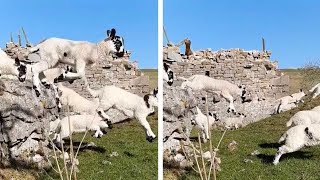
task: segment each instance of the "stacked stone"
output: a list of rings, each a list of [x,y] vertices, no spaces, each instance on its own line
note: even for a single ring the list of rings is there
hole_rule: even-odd
[[[277,62],[272,62],[269,58],[272,52],[245,51],[238,49],[232,49],[230,50],[221,50],[214,52],[210,50],[204,50],[195,52],[195,56],[191,56],[189,60],[185,55],[181,55],[182,62],[172,62],[171,68],[174,72],[176,76],[189,77],[195,74],[209,74],[210,77],[217,79],[223,79],[238,85],[245,85],[250,92],[259,99],[278,98],[287,94],[289,90],[289,76],[282,76],[277,66]],[[165,59],[170,53],[166,49],[164,55],[164,61],[170,61],[170,59]]]
[[[49,122],[55,119],[58,114],[58,107],[57,109],[53,89],[42,89],[43,96],[38,98],[32,90],[32,83],[22,83],[16,80],[0,80],[0,117],[0,166],[13,165],[17,162],[25,168],[34,167],[32,164],[37,163],[42,167],[45,158],[49,150],[47,148],[48,143]]]
[[[10,57],[14,59],[19,58],[17,59],[21,60],[25,59],[25,55],[27,54],[27,48],[29,47],[23,47],[18,44],[19,43],[10,42],[6,44],[6,48],[4,50]]]

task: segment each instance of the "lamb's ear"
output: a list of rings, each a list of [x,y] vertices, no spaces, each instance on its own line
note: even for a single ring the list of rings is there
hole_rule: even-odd
[[[20,66],[20,60],[17,58],[15,58],[15,64],[16,66]]]
[[[107,30],[107,36],[110,37],[110,30]]]
[[[143,98],[148,109],[149,107],[150,109],[149,99],[149,95],[148,94],[143,97],[145,98]]]
[[[112,27],[110,34],[111,39],[113,39],[114,38],[116,34],[116,30],[113,28]]]
[[[300,89],[300,92],[303,92],[303,89]]]
[[[158,88],[155,88],[153,91],[153,95],[156,96],[158,93]]]
[[[213,116],[214,115],[210,112],[209,111],[209,116]]]

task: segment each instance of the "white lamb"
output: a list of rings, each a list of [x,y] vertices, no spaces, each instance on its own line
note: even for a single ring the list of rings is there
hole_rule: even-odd
[[[278,165],[280,157],[284,154],[294,152],[299,150],[305,146],[314,146],[320,144],[320,124],[311,124],[309,125],[298,125],[291,128],[284,133],[281,137],[279,141],[279,143],[285,142],[285,144],[280,147],[279,148],[275,156],[275,158],[273,162],[274,165]]]
[[[313,87],[313,88],[308,91],[312,93],[313,93],[313,97],[311,98],[316,98],[320,93],[320,83],[318,83],[318,84]]]
[[[188,78],[179,78],[185,80],[181,85],[181,88],[184,89],[188,87],[192,88],[194,91],[198,91],[202,90],[209,91],[216,93],[217,93],[226,99],[229,103],[229,105],[228,112],[232,111],[230,112],[236,113],[236,111],[234,105],[234,101],[237,96],[241,97],[243,103],[245,101],[246,97],[246,92],[245,87],[235,85],[225,80],[222,80],[214,79],[210,77],[203,75],[194,75]]]
[[[276,100],[278,102],[275,107],[277,109],[277,113],[283,112],[284,111],[289,110],[295,107],[298,103],[303,102],[302,98],[307,95],[302,91],[304,90],[300,89],[300,92],[296,93],[293,94],[289,96],[285,96],[281,98]]]
[[[71,132],[71,133],[78,132],[85,132],[86,130],[90,130],[95,131],[94,137],[101,137],[103,134],[100,128],[107,128],[108,124],[105,122],[103,118],[97,115],[74,115],[72,116],[66,117],[61,120],[56,130],[55,138],[54,139],[58,142],[63,143],[63,139],[69,136],[70,135],[69,126],[69,122],[68,118],[70,118]]]
[[[62,83],[58,83],[58,91],[60,96],[57,100],[58,106],[60,109],[62,105],[69,105],[72,109],[73,112],[81,114],[95,115],[97,113],[101,116],[105,118],[110,128],[112,128],[112,124],[110,120],[110,118],[104,111],[98,110],[99,108],[99,99],[97,98],[93,99],[93,101],[91,101],[83,97],[79,94],[73,90],[69,88],[62,85]]]
[[[302,125],[316,124],[320,124],[320,111],[308,110],[304,110],[306,111],[301,111],[297,112],[294,116],[293,115],[290,119],[286,124],[287,126],[288,127],[292,125]]]
[[[21,82],[25,81],[27,68],[26,69],[26,65],[22,64],[18,59],[15,60],[8,56],[4,51],[0,49],[0,76],[3,75],[12,75],[18,77],[19,81]]]
[[[116,48],[117,44],[113,39],[109,39],[96,44],[84,41],[74,41],[65,39],[57,38],[49,38],[34,47],[29,49],[30,53],[29,57],[40,57],[36,60],[40,59],[36,64],[29,66],[32,70],[33,74],[33,88],[35,89],[37,96],[40,96],[39,87],[40,82],[39,77],[39,73],[51,68],[55,67],[58,63],[62,63],[74,66],[76,71],[76,73],[71,72],[62,74],[63,75],[57,79],[62,79],[73,80],[82,78],[87,84],[87,81],[85,75],[85,69],[86,65],[92,65],[96,63],[98,59],[113,52],[125,51],[122,44],[121,48]]]
[[[226,129],[238,129],[238,128],[243,126],[243,121],[246,116],[247,115],[245,115],[242,113],[238,113],[238,117],[227,118],[222,121],[221,121]]]
[[[312,111],[319,111],[320,113],[320,106],[317,106],[313,108]]]
[[[100,106],[98,111],[108,111],[112,106],[119,110],[123,112],[126,116],[131,117],[135,117],[140,123],[143,127],[145,131],[147,138],[146,138],[150,143],[157,137],[152,131],[150,126],[146,118],[150,114],[154,112],[154,107],[158,107],[157,91],[153,91],[153,94],[146,94],[143,98],[137,95],[122,89],[115,86],[106,86],[98,90],[93,90],[87,85],[87,89],[93,97],[99,98],[100,102]]]
[[[196,126],[200,131],[201,137],[204,143],[208,140],[210,139],[209,134],[209,130],[210,130],[217,119],[216,114],[213,114],[209,113],[209,127],[208,124],[207,116],[203,114],[199,108],[197,107],[196,106],[197,113],[191,120],[191,124]]]

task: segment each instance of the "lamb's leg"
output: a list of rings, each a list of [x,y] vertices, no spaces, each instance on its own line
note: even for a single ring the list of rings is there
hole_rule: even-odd
[[[38,98],[40,95],[40,83],[39,74],[44,71],[50,68],[47,61],[41,61],[41,62],[35,64],[31,66],[30,67],[32,75],[33,87],[33,88],[35,91]],[[49,59],[48,61],[53,61],[53,59],[51,60]]]
[[[85,79],[83,80],[87,83],[85,75],[85,68],[86,64],[84,60],[82,59],[78,59],[75,66],[76,70],[76,72],[73,72],[67,71],[62,74],[57,78],[56,77],[55,82],[63,81],[67,81],[79,79]]]
[[[230,112],[234,112],[232,113],[236,114],[236,109],[235,111],[234,102],[233,104],[234,100],[233,98],[228,91],[222,91],[221,94],[221,96],[225,98],[227,101],[228,103],[229,101],[229,107],[227,111],[228,113]]]
[[[203,142],[204,143],[206,143],[207,142],[206,135],[205,131],[203,130],[201,130],[201,134]]]
[[[143,127],[147,136],[146,140],[147,139],[150,143],[151,142],[156,138],[156,136],[152,131],[150,126],[146,119],[147,115],[140,115],[136,116],[136,117],[140,123]]]
[[[314,99],[315,98],[320,94],[320,88],[318,87],[317,87],[314,93],[312,98]]]
[[[104,109],[100,108],[99,108],[96,110],[97,112],[100,116],[101,117],[108,122],[107,123],[107,124],[110,129],[112,129],[113,128],[112,123],[110,120],[110,118],[104,111]],[[112,107],[108,108],[106,109],[108,110]]]
[[[274,165],[277,165],[278,164],[280,159],[283,154],[294,152],[302,148],[303,147],[296,146],[298,147],[292,148],[288,147],[287,145],[284,145],[280,147],[279,148],[275,156],[275,158],[273,162]]]
[[[206,138],[208,141],[210,139],[209,134],[209,129],[207,119],[206,117],[206,122],[205,123],[207,124],[204,124],[204,130]]]

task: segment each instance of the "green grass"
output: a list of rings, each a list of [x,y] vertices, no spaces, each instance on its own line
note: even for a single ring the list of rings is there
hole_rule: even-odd
[[[221,165],[222,171],[218,172],[217,179],[242,179],[246,180],[251,179],[304,179],[320,179],[320,173],[319,169],[320,165],[320,151],[318,146],[312,147],[304,148],[299,151],[282,156],[278,165],[274,166],[272,162],[279,146],[278,141],[281,135],[288,129],[285,124],[293,114],[301,110],[310,109],[316,106],[320,105],[320,97],[303,104],[299,107],[286,112],[265,119],[234,131],[227,131],[219,149],[218,155],[221,159],[222,163]],[[180,175],[180,179],[199,179],[199,175],[192,171]],[[217,144],[222,134],[222,132],[216,130],[212,132],[213,145]],[[237,150],[230,152],[226,146],[234,140],[238,143]],[[252,156],[251,153],[256,150],[260,151],[260,155],[256,155]],[[249,159],[253,161],[253,163],[249,162],[245,164],[244,159]],[[193,131],[193,137],[196,138],[196,131]],[[208,151],[208,142],[205,147]],[[199,143],[193,142],[197,145]]]
[[[80,163],[79,168],[80,171],[77,175],[79,179],[87,180],[92,179],[96,180],[103,179],[124,179],[128,180],[133,179],[147,179],[145,180],[157,179],[158,169],[158,147],[157,138],[153,143],[149,143],[146,139],[144,131],[142,127],[137,120],[133,119],[132,120],[114,125],[114,129],[108,130],[108,133],[101,138],[93,138],[91,133],[86,136],[84,142],[93,142],[99,147],[94,150],[85,150],[80,152],[78,158]],[[153,88],[157,87],[157,69],[143,69],[142,72],[150,77],[150,87]],[[158,134],[158,114],[156,114],[148,117],[147,119],[154,133]],[[47,176],[44,172],[39,179],[50,179],[49,176],[59,180],[59,175],[52,171],[50,171]],[[73,140],[76,141],[80,141],[84,134],[75,134]],[[116,157],[110,157],[111,152],[116,152],[120,155]],[[107,161],[112,163],[110,164],[106,163]]]
[[[141,69],[141,70],[145,75],[149,76],[150,84],[150,89],[154,89],[154,88],[158,87],[158,69]]]
[[[149,143],[145,138],[145,132],[137,120],[131,120],[130,121],[114,125],[114,129],[108,130],[108,133],[101,138],[94,138],[90,135],[94,133],[89,133],[83,142],[94,142],[97,146],[97,148],[80,151],[78,158],[79,162],[80,162],[79,167],[80,172],[77,174],[78,178],[84,180],[93,179],[97,180],[102,179],[157,179],[157,159],[158,150],[157,138],[153,143]],[[157,114],[154,115],[147,118],[154,133],[157,134]],[[48,175],[44,174],[39,179],[50,179],[49,175],[55,179],[59,179],[59,175],[49,170]],[[79,142],[84,134],[76,134],[73,138],[74,141]],[[116,152],[120,155],[114,157],[109,156],[112,152]],[[106,163],[108,160],[112,164]]]

